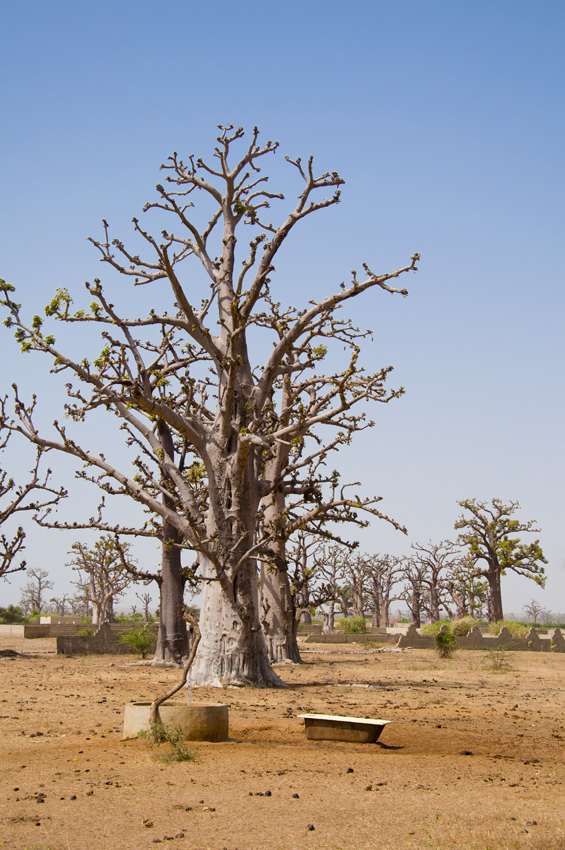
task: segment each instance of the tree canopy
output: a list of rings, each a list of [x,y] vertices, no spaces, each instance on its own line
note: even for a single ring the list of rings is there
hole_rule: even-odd
[[[260,174],[262,160],[279,148],[272,140],[261,145],[257,128],[233,165],[231,155],[242,144],[243,130],[220,126],[213,166],[191,155],[185,162],[175,152],[162,167],[167,177],[157,188],[157,199],[143,208],[167,223],[157,238],[134,217],[134,247],[110,236],[109,223],[103,221],[103,238],[91,240],[104,264],[135,287],[151,286],[154,305],[144,317],[123,316],[98,278],[86,284],[90,305],[75,311],[69,290],[61,286],[45,310],[45,316],[67,324],[98,327],[104,344],[95,359],[78,359],[59,349],[39,314],[26,323],[9,283],[1,282],[2,301],[23,352],[40,351],[52,357],[52,372],[69,376],[66,416],[74,423],[102,408],[115,414],[130,446],[137,450],[133,475],[123,464],[83,445],[67,426],[57,421],[51,435],[35,423],[36,400],[25,401],[16,389],[16,421],[3,421],[40,447],[65,452],[87,466],[77,474],[97,484],[106,494],[131,496],[161,520],[156,526],[149,521],[141,533],[160,535],[168,544],[196,551],[203,583],[202,642],[192,676],[194,681],[220,684],[227,681],[279,684],[267,660],[256,601],[256,559],[277,560],[276,542],[316,519],[359,522],[359,510],[392,521],[377,508],[380,498],[349,495],[337,474],[324,470],[327,455],[371,424],[362,408],[370,401],[386,402],[404,392],[386,388],[390,365],[367,374],[360,362],[360,341],[370,334],[337,315],[339,306],[373,288],[392,294],[407,295],[396,279],[417,268],[418,253],[401,269],[378,275],[365,263],[362,278],[356,273],[320,301],[285,309],[271,292],[276,258],[291,231],[305,218],[339,202],[343,181],[337,172],[315,172],[313,160],[285,157],[301,185],[297,201],[276,225],[266,215],[271,203],[285,200],[282,193],[268,190],[267,177]],[[344,367],[326,376],[321,370],[329,345],[347,349]],[[266,335],[273,345],[262,363],[252,363],[251,336]],[[238,235],[245,226],[250,232],[247,249],[241,252]],[[98,527],[114,530],[99,517]],[[201,209],[212,210],[204,224]]]
[[[496,621],[503,618],[502,600],[500,583],[501,577],[509,570],[533,580],[543,589],[546,579],[543,564],[548,564],[538,540],[528,544],[522,542],[518,535],[526,532],[531,533],[539,532],[535,520],[523,522],[511,517],[520,507],[519,503],[514,501],[504,504],[499,498],[493,498],[491,503],[474,499],[463,500],[457,503],[468,513],[462,515],[455,524],[455,529],[460,531],[458,539],[459,544],[467,548],[474,567],[474,575],[486,578],[489,584],[490,596],[489,619]]]

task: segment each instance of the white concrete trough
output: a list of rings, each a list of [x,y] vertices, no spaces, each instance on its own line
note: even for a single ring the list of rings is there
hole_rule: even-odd
[[[186,735],[186,740],[217,742],[226,740],[229,735],[229,713],[228,706],[224,704],[186,704],[166,702],[159,707],[159,720],[165,726],[174,725],[180,727]],[[150,732],[150,702],[133,702],[125,705],[124,716],[123,740],[136,738],[139,732]]]
[[[305,721],[306,736],[310,740],[330,740],[357,743],[375,743],[380,736],[385,726],[392,721],[350,717],[312,714],[300,715]]]

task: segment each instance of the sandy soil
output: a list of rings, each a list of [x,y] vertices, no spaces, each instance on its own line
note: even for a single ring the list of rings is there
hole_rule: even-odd
[[[146,850],[162,843],[179,850],[362,850],[366,848],[524,848],[564,850],[565,846],[565,655],[517,653],[507,658],[512,669],[496,674],[486,653],[460,651],[452,661],[439,661],[431,651],[419,650],[380,654],[349,645],[338,652],[310,646],[302,664],[279,669],[289,689],[273,691],[249,689],[193,690],[193,701],[222,701],[230,706],[230,742],[196,745],[197,761],[163,765],[144,740],[120,741],[124,702],[150,698],[177,680],[178,672],[131,665],[122,657],[63,658],[48,653],[0,660],[0,846],[16,850]],[[329,713],[391,719],[378,744],[366,745],[306,741],[301,712]],[[37,641],[34,647],[49,649],[48,641]]]

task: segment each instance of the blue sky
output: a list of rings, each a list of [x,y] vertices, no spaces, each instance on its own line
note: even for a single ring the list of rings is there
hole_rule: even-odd
[[[1,6],[1,179],[0,274],[15,284],[25,308],[37,313],[61,284],[80,294],[83,281],[101,273],[87,235],[100,235],[100,219],[106,216],[123,239],[159,178],[158,166],[174,150],[207,156],[213,147],[216,123],[259,126],[265,137],[280,140],[281,150],[268,166],[274,182],[292,196],[294,189],[283,155],[314,155],[321,170],[338,170],[346,181],[341,205],[319,215],[289,244],[274,281],[282,300],[299,305],[304,297],[322,297],[365,260],[376,272],[400,267],[415,250],[422,254],[421,271],[409,280],[410,298],[393,300],[373,292],[347,312],[375,332],[375,341],[363,351],[368,368],[394,364],[394,383],[407,387],[404,399],[375,412],[376,428],[361,437],[340,461],[345,476],[363,481],[363,492],[382,494],[384,509],[409,527],[408,539],[375,522],[360,538],[364,549],[405,553],[412,542],[451,537],[461,498],[520,500],[523,518],[537,518],[549,566],[546,592],[523,579],[504,579],[505,608],[517,611],[532,595],[554,610],[565,610],[563,406],[563,326],[564,66],[562,43],[565,9],[562,3],[408,0],[338,3],[158,2],[31,2]],[[47,422],[54,417],[60,397],[40,357],[21,357],[8,331],[0,335],[4,393],[14,379],[38,393]],[[65,553],[75,538],[29,529],[28,562],[52,571],[58,596],[66,589]],[[19,577],[0,587],[0,605],[19,599]],[[156,564],[157,553],[145,544],[136,546],[141,563]],[[28,459],[24,445],[6,463],[25,468]],[[72,509],[90,505],[93,497],[77,489]]]

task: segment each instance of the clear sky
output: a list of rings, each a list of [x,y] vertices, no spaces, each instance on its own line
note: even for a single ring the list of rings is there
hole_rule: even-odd
[[[345,477],[363,481],[363,493],[383,495],[383,509],[409,528],[407,539],[375,521],[360,539],[367,551],[408,552],[412,542],[452,538],[458,498],[519,500],[524,519],[536,518],[549,566],[546,592],[524,579],[504,579],[505,609],[517,612],[532,595],[552,610],[565,611],[563,328],[564,120],[564,3],[515,0],[408,0],[261,2],[118,0],[87,3],[28,0],[1,6],[0,274],[14,284],[28,314],[40,311],[61,284],[80,294],[83,281],[101,272],[87,235],[100,236],[100,218],[107,217],[123,239],[159,179],[158,165],[171,153],[209,155],[214,144],[216,123],[259,126],[265,137],[279,140],[282,148],[270,167],[278,186],[293,194],[283,155],[315,155],[320,170],[337,170],[346,179],[342,204],[320,215],[289,245],[274,282],[282,300],[296,305],[334,290],[364,260],[375,272],[401,267],[416,250],[422,254],[419,273],[409,279],[409,299],[392,299],[372,292],[347,312],[375,332],[375,342],[362,351],[368,367],[395,365],[393,383],[406,387],[406,397],[374,412],[378,427],[362,436],[339,462]],[[37,390],[47,422],[55,417],[61,394],[40,355],[20,355],[9,331],[0,334],[3,393],[16,378],[27,391]],[[74,535],[33,529],[29,523],[28,563],[51,571],[57,596],[68,589],[69,572],[63,565]],[[0,584],[0,605],[18,601],[21,579]],[[13,472],[32,463],[23,444],[4,461]],[[88,516],[93,496],[75,488],[71,510]],[[148,567],[158,562],[155,548],[145,543],[136,545],[139,561]],[[66,478],[70,470],[51,459],[56,479]]]

